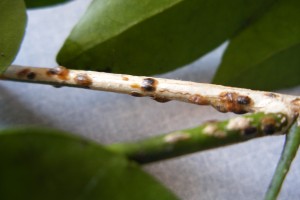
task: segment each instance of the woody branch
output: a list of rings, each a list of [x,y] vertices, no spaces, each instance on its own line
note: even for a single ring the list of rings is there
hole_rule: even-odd
[[[46,84],[57,86],[67,86],[84,88],[96,90],[105,91],[128,94],[137,97],[150,97],[159,102],[166,102],[172,100],[176,100],[201,105],[210,105],[222,112],[233,112],[239,114],[250,112],[282,113],[289,117],[290,120],[300,113],[300,97],[275,93],[259,91],[209,84],[159,78],[137,76],[90,71],[74,70],[70,70],[63,67],[48,68],[15,66],[7,67],[7,70],[1,75],[0,79],[8,80],[28,82]]]

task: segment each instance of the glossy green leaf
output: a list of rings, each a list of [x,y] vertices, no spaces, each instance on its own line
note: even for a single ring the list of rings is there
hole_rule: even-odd
[[[232,39],[224,55],[222,63],[215,76],[214,83],[255,89],[270,90],[294,86],[300,84],[300,80],[299,76],[300,72],[300,0],[286,0],[279,1],[262,17],[252,25],[248,27],[238,35]]]
[[[57,131],[51,130],[26,128],[28,129],[19,129],[5,130],[0,132],[0,200],[6,200],[19,199],[42,200],[91,199],[110,199],[119,200],[130,199],[130,200],[177,199],[173,195],[150,176],[142,171],[135,163],[128,161],[124,158],[105,149],[96,143]]]
[[[73,0],[24,0],[26,4],[26,7],[29,8],[37,8],[42,7],[51,6],[59,4],[69,2]]]
[[[12,63],[19,49],[25,30],[27,16],[26,18],[26,12],[25,5],[23,0],[1,0],[0,3],[0,73],[2,73],[6,68],[8,66]]]
[[[155,74],[165,72],[176,68],[193,61],[219,45],[231,36],[246,23],[271,4],[275,0],[229,0],[225,1],[221,0],[216,1],[206,0],[135,0],[128,1],[124,0],[104,1],[94,0],[83,17],[75,27],[68,38],[57,56],[57,60],[59,64],[71,68],[90,69],[94,70],[143,75]]]

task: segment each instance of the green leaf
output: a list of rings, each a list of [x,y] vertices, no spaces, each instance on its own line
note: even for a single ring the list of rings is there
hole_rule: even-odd
[[[300,0],[286,0],[284,1],[279,1],[260,19],[232,39],[223,57],[222,63],[216,74],[213,82],[219,84],[265,90],[271,90],[299,85],[300,83],[299,76],[300,72]]]
[[[300,127],[299,127],[296,122],[292,127],[287,136],[286,137],[285,145],[284,146],[279,163],[278,164],[275,172],[268,190],[265,197],[265,200],[275,200],[277,197],[280,191],[282,185],[289,170],[293,160],[295,157],[297,153],[300,143]]]
[[[231,36],[249,20],[250,20],[271,4],[275,0],[229,0],[225,1],[195,0],[134,0],[128,1],[124,0],[104,1],[100,1],[94,0],[83,17],[74,28],[57,56],[57,60],[59,64],[72,68],[87,69],[141,75],[147,75],[165,72],[176,68],[193,61],[213,49],[219,45]]]
[[[128,161],[124,158],[105,149],[96,143],[57,131],[51,130],[27,128],[28,129],[13,129],[0,132],[0,157],[1,161],[0,170],[0,200],[6,200],[17,199],[44,200],[88,199],[108,199],[121,200],[125,199],[138,200],[143,199],[147,200],[160,199],[177,199],[173,195],[150,176],[142,171],[135,163]]]
[[[40,7],[51,6],[63,3],[69,2],[72,0],[24,0],[26,4],[26,7],[29,8],[36,8]]]
[[[26,19],[27,19],[25,6],[23,0],[1,0],[0,3],[0,61],[0,74],[12,63],[18,51],[24,35],[26,23]]]

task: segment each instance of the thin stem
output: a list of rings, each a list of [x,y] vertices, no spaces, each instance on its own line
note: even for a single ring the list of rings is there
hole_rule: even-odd
[[[191,82],[158,78],[136,76],[89,71],[74,70],[70,70],[63,67],[50,68],[11,66],[1,75],[1,79],[54,85],[55,86],[67,86],[85,88],[89,89],[129,94],[136,97],[141,97],[148,96],[159,102],[166,102],[172,100],[176,100],[201,105],[210,105],[222,112],[233,112],[239,114],[250,112],[281,113],[285,114],[291,119],[300,112],[300,98],[296,96],[285,95],[281,94],[243,89],[231,87],[226,87],[218,85]]]
[[[265,197],[265,200],[275,200],[280,192],[281,188],[282,185],[288,172],[293,160],[295,157],[300,144],[300,127],[296,124],[294,124],[288,134],[287,134],[285,143],[284,148],[282,152],[281,157],[274,174],[272,180]]]
[[[250,139],[263,136],[284,133],[288,126],[287,117],[282,114],[272,114],[256,113],[254,114],[242,116],[221,122],[210,122],[194,128],[174,132],[154,137],[140,141],[108,145],[107,147],[114,152],[124,155],[130,159],[142,164],[158,161],[183,155],[195,152],[219,147],[244,141]]]

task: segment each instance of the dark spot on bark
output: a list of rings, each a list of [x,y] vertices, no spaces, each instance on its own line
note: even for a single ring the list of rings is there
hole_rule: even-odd
[[[274,134],[276,131],[276,127],[272,124],[267,124],[265,125],[264,125],[262,129],[265,134],[270,135]]]
[[[248,112],[247,110],[241,110],[243,109],[239,110],[233,110],[232,112],[236,114],[244,114]]]
[[[262,124],[262,130],[264,134],[270,135],[275,133],[277,129],[276,124],[276,120],[272,117],[264,117],[261,122]]]
[[[131,92],[131,96],[138,97],[143,97],[143,95],[137,92]]]
[[[56,68],[52,68],[47,71],[47,75],[50,75],[48,76],[53,75],[59,75],[61,72],[61,68],[59,67],[54,67]]]
[[[241,105],[249,105],[251,103],[251,99],[247,96],[238,96],[237,99],[237,103]]]
[[[32,80],[36,77],[36,73],[32,72],[30,72],[27,74],[27,78],[31,80]]]
[[[61,88],[63,86],[59,85],[53,85],[53,87],[57,88]]]
[[[195,94],[197,95],[193,95],[189,97],[189,101],[196,104],[201,105],[207,105],[209,104],[209,100],[201,95]]]
[[[231,92],[224,92],[219,95],[219,99],[214,102],[213,105],[215,108],[221,112],[233,112],[237,114],[242,114],[246,113],[250,110],[249,107],[251,103],[251,101],[250,97],[241,95],[237,94],[239,93]]]
[[[78,74],[74,79],[75,82],[79,85],[87,87],[91,85],[92,83],[92,79],[86,74]]]
[[[216,104],[213,104],[213,107],[220,112],[225,113],[229,111],[224,107],[224,106]]]
[[[46,73],[49,77],[50,76],[56,75],[59,79],[64,80],[69,80],[69,70],[67,68],[60,66],[57,67],[49,69]]]
[[[26,68],[27,69],[22,69],[21,71],[17,72],[17,76],[20,78],[25,77],[30,71],[30,70]]]
[[[155,79],[151,78],[146,78],[142,81],[141,88],[142,90],[148,92],[154,92],[156,89],[157,81]]]
[[[248,127],[243,130],[243,134],[247,136],[252,135],[256,133],[257,133],[257,128],[253,126],[250,126]]]
[[[157,97],[153,97],[153,101],[154,100],[161,103],[165,103],[171,101],[170,99]]]

